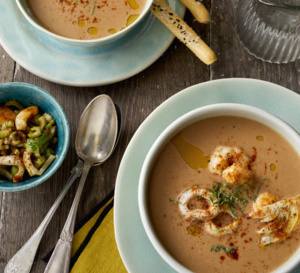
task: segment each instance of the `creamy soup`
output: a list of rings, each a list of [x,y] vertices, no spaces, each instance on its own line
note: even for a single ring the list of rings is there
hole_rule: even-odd
[[[256,194],[267,192],[277,196],[280,200],[294,197],[300,193],[300,157],[288,142],[277,133],[265,126],[255,121],[236,117],[217,117],[199,121],[186,128],[173,138],[163,149],[157,159],[151,173],[149,184],[148,204],[152,223],[157,236],[170,254],[178,261],[193,272],[218,272],[227,273],[239,272],[271,272],[286,262],[299,247],[300,232],[298,226],[287,239],[263,248],[258,247],[261,235],[256,232],[266,224],[258,223],[258,219],[248,219],[238,210],[234,210],[241,220],[235,233],[221,236],[212,236],[204,230],[204,222],[200,221],[195,223],[184,219],[179,209],[178,201],[181,194],[195,185],[211,190],[217,182],[227,183],[220,175],[212,174],[208,168],[209,157],[219,145],[242,148],[251,159],[251,169],[254,177],[251,188],[244,184],[241,190],[243,197],[249,201],[242,210],[245,215],[252,210]],[[232,222],[230,215],[220,215],[213,220],[218,227]],[[209,207],[206,201],[195,199],[190,202],[189,209]],[[227,188],[223,186],[228,192],[238,186],[232,185]],[[227,254],[223,249],[235,251]]]
[[[144,7],[146,0],[70,0],[27,0],[28,5],[36,19],[43,27],[54,33],[64,37],[76,39],[85,39],[83,40],[102,38],[113,34],[132,24],[138,17],[141,13]]]

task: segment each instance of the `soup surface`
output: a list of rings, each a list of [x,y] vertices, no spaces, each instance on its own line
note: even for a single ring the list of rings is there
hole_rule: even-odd
[[[281,200],[294,197],[300,193],[299,179],[300,175],[300,157],[288,142],[278,134],[269,128],[255,121],[242,118],[225,116],[221,117],[211,118],[197,122],[186,128],[173,138],[163,149],[157,159],[151,173],[149,184],[148,204],[152,223],[155,231],[162,243],[171,255],[182,264],[194,272],[220,272],[224,273],[243,272],[271,272],[286,262],[299,247],[299,225],[286,240],[263,248],[258,247],[261,235],[256,232],[266,224],[258,223],[258,219],[247,219],[239,210],[235,210],[236,214],[242,218],[235,233],[221,236],[213,236],[205,231],[203,222],[194,223],[183,218],[179,210],[178,201],[181,194],[195,185],[211,190],[218,181],[225,185],[226,181],[219,175],[213,174],[207,168],[210,156],[218,145],[242,148],[252,161],[251,168],[254,177],[251,188],[245,185],[241,191],[248,203],[241,207],[244,215],[252,211],[255,196],[259,193],[268,192],[276,196]],[[228,225],[233,219],[227,214],[213,219],[217,226]],[[207,207],[206,203],[202,201],[192,200],[189,205],[190,209]],[[232,255],[224,251],[225,248],[234,250]],[[239,185],[231,185],[231,189]]]
[[[115,33],[121,30],[135,21],[143,10],[146,0],[93,0],[37,0],[26,0],[28,5],[36,19],[41,25],[50,31],[58,35],[69,38],[87,40],[105,37]]]

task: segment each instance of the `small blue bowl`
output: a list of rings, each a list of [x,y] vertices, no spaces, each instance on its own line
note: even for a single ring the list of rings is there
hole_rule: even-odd
[[[55,153],[57,157],[47,169],[43,175],[34,177],[27,180],[16,183],[6,180],[0,179],[0,191],[12,192],[15,191],[20,191],[32,188],[40,184],[50,178],[57,170],[62,163],[68,151],[70,134],[69,124],[65,112],[55,98],[53,97],[47,92],[41,88],[30,84],[13,82],[15,83],[8,83],[0,84],[0,105],[3,105],[7,101],[12,100],[16,100],[22,103],[26,107],[37,105],[42,111],[50,114],[56,121],[58,136],[58,141]]]
[[[54,38],[66,44],[72,45],[89,47],[97,45],[113,46],[117,40],[129,33],[129,31],[139,24],[149,11],[153,1],[151,0],[146,0],[144,8],[141,13],[138,17],[133,23],[119,31],[114,34],[101,38],[96,39],[84,40],[68,38],[61,36],[50,31],[41,25],[35,18],[27,4],[27,0],[16,0],[17,5],[24,16],[29,23],[38,30],[49,36]]]

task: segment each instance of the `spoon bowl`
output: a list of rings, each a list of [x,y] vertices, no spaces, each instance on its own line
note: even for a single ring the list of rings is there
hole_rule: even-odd
[[[117,139],[118,131],[118,118],[115,106],[111,99],[105,95],[101,95],[91,101],[81,116],[76,135],[75,144],[76,152],[81,159],[87,162],[91,162],[92,165],[98,165],[105,161],[111,154],[114,148]]]

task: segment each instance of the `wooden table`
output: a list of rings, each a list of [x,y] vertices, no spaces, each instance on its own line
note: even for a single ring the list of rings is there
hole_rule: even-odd
[[[120,108],[122,112],[123,128],[119,143],[113,155],[106,163],[91,170],[80,202],[77,220],[81,219],[114,188],[118,167],[124,152],[130,140],[138,127],[151,112],[164,101],[184,88],[203,82],[222,78],[241,77],[260,79],[279,84],[300,94],[300,60],[293,63],[280,65],[263,62],[247,54],[235,35],[233,17],[236,0],[204,0],[203,2],[210,10],[212,21],[207,25],[201,25],[193,20],[191,14],[187,12],[185,18],[189,25],[210,45],[217,55],[218,61],[209,67],[202,63],[181,43],[175,40],[167,51],[156,62],[139,74],[121,82],[105,86],[90,88],[75,88],[52,83],[42,79],[30,73],[21,67],[10,58],[0,46],[0,83],[9,82],[25,82],[37,85],[51,93],[57,99],[64,109],[69,120],[71,131],[70,147],[66,158],[59,170],[49,181],[32,189],[23,192],[9,193],[0,192],[0,272],[3,272],[5,266],[9,260],[29,238],[38,226],[58,195],[69,176],[71,169],[77,162],[77,157],[74,146],[75,135],[80,115],[90,100],[100,94],[108,94]],[[66,196],[51,222],[41,242],[32,271],[40,273],[44,270],[45,264],[41,259],[56,243],[65,221],[75,194],[76,186],[73,186]]]

